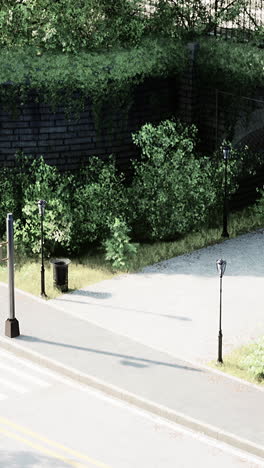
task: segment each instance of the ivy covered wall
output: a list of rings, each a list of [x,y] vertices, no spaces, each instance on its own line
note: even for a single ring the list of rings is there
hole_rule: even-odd
[[[110,103],[106,104],[101,113],[102,117],[99,128],[96,128],[94,113],[91,102],[86,101],[84,110],[80,112],[78,119],[69,120],[65,114],[65,109],[61,106],[54,112],[47,104],[37,103],[33,96],[22,107],[18,108],[16,116],[0,108],[0,165],[11,166],[15,163],[15,151],[22,151],[26,154],[37,155],[43,155],[48,164],[55,165],[62,170],[69,169],[75,169],[93,155],[97,155],[103,158],[113,153],[116,157],[119,166],[122,170],[129,164],[129,160],[135,156],[136,148],[132,142],[131,133],[137,131],[146,122],[154,123],[173,116],[178,106],[178,96],[179,84],[176,77],[162,79],[147,79],[143,84],[139,84],[134,91],[133,101],[130,109],[124,113],[113,108]]]
[[[236,124],[245,115],[244,142],[246,136],[247,116],[255,112],[264,96],[264,55],[262,50],[249,44],[237,44],[233,42],[207,38],[199,40],[196,46],[177,41],[147,40],[140,47],[101,54],[83,53],[83,56],[65,57],[59,54],[38,56],[29,50],[15,52],[3,49],[0,54],[1,61],[0,76],[0,164],[13,165],[16,151],[20,150],[28,154],[43,155],[48,162],[62,169],[71,169],[78,166],[93,154],[103,158],[107,155],[114,154],[120,167],[125,168],[137,152],[130,135],[147,122],[155,123],[173,116],[187,122],[196,124],[199,130],[200,150],[210,155],[225,138],[238,140]],[[251,109],[248,98],[253,99]]]

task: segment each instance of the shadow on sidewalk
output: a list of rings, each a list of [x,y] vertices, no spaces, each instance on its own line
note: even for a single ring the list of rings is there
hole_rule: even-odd
[[[27,335],[20,335],[17,339],[18,341],[46,343],[46,344],[79,350],[91,353],[108,356],[117,357],[123,359],[119,362],[123,365],[137,367],[148,367],[152,364],[156,365],[169,367],[177,369],[182,369],[190,371],[199,372],[203,372],[203,370],[201,369],[184,365],[174,364],[169,363],[165,362],[142,358],[134,357],[136,356],[126,355],[105,351],[74,345],[57,342],[42,339]]]
[[[84,290],[81,289],[77,290],[73,289],[69,289],[68,292],[73,296],[79,296],[90,297],[98,299],[107,299],[113,296],[111,295],[113,294],[106,292],[99,292]]]
[[[93,303],[85,301],[80,301],[71,299],[67,299],[58,297],[55,302],[60,301],[74,303],[83,304],[95,307],[96,306],[105,308],[116,309],[129,312],[134,312],[140,314],[145,314],[150,315],[159,316],[182,321],[192,321],[192,319],[186,316],[180,316],[169,314],[158,314],[158,313],[141,310],[139,310],[132,308],[116,306],[117,305],[101,304]],[[85,294],[82,295],[90,296],[89,295]],[[69,294],[72,296],[74,294]]]

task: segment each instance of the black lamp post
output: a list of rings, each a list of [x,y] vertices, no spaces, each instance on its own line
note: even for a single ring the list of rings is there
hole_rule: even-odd
[[[228,146],[224,146],[226,147],[223,147],[223,157],[225,165],[224,178],[224,194],[223,213],[223,228],[222,237],[229,237],[229,234],[227,228],[228,207],[227,204],[227,163],[230,156],[230,149]]]
[[[222,336],[223,338],[222,331],[222,279],[225,272],[226,266],[226,261],[221,259],[220,259],[216,261],[216,265],[220,278],[220,307],[219,324],[218,345],[218,357],[217,362],[222,364],[223,363],[222,354]]]
[[[45,274],[44,261],[44,257],[43,242],[44,244],[43,237],[43,220],[44,218],[46,201],[44,200],[39,200],[38,203],[39,213],[41,221],[41,296],[43,297],[47,297],[46,293],[45,292]]]

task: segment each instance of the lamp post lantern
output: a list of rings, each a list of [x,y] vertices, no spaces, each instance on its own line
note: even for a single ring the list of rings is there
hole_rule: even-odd
[[[45,292],[45,277],[44,258],[44,251],[43,246],[44,242],[43,235],[43,220],[44,218],[46,201],[44,200],[39,200],[38,203],[39,212],[41,223],[41,296],[43,297],[47,297],[47,296]]]
[[[222,279],[225,272],[226,266],[227,261],[220,259],[219,258],[216,262],[217,271],[218,271],[220,279],[220,305],[219,324],[218,345],[218,357],[217,362],[222,364],[223,363],[222,354],[222,336],[223,338],[222,329]]]
[[[225,165],[224,178],[224,194],[223,213],[223,226],[222,237],[229,237],[227,226],[228,209],[227,202],[227,166],[228,160],[230,156],[230,149],[228,146],[224,146],[223,149],[223,157]]]

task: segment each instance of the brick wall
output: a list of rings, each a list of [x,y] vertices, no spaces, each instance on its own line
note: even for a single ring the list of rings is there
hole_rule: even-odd
[[[134,94],[134,102],[127,116],[127,121],[123,122],[120,114],[109,109],[104,109],[105,114],[108,118],[107,121],[112,123],[105,126],[103,121],[100,132],[96,131],[91,103],[87,102],[85,111],[81,113],[78,120],[67,120],[62,108],[58,108],[54,114],[47,105],[28,102],[19,111],[19,116],[14,118],[8,113],[0,109],[0,165],[13,166],[15,159],[15,152],[19,150],[26,154],[43,155],[47,163],[55,165],[60,169],[74,169],[87,160],[90,156],[95,155],[105,158],[108,154],[115,154],[119,167],[124,168],[128,165],[131,158],[135,157],[137,150],[131,139],[131,133],[137,131],[146,122],[158,122],[163,119],[171,117],[176,111],[178,103],[178,88],[176,78],[161,80],[147,80],[144,84],[137,87]]]

